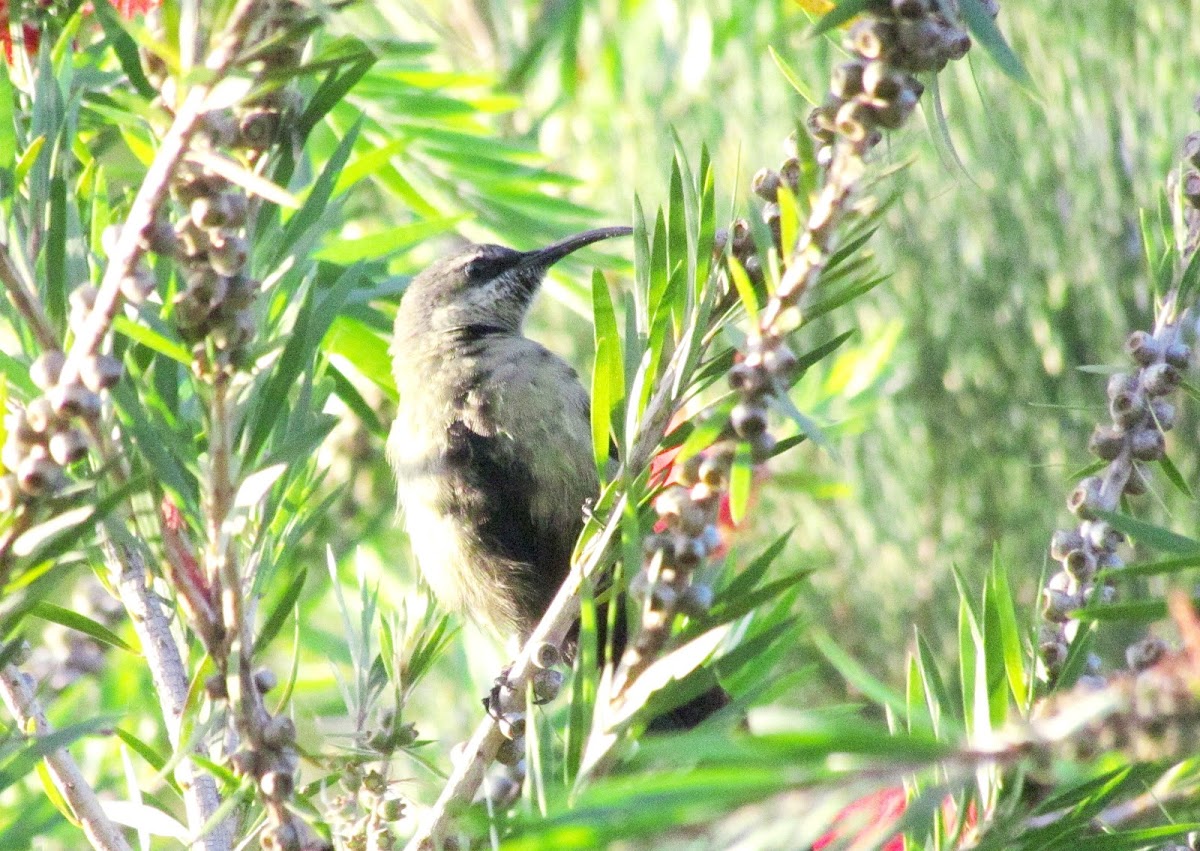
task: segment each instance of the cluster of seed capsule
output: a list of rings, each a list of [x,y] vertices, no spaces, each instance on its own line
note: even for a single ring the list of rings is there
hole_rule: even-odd
[[[794,150],[794,138],[790,138],[788,147],[790,155],[782,162],[778,170],[763,167],[754,175],[751,185],[753,192],[765,202],[760,212],[762,220],[770,230],[773,247],[782,257],[781,226],[781,214],[778,200],[780,189],[785,186],[795,197],[799,192],[801,164]],[[762,261],[753,237],[753,230],[747,219],[739,218],[728,230],[722,229],[715,234],[715,253],[723,254],[727,243],[731,253],[755,284],[761,284],[764,278]]]
[[[1102,519],[1099,512],[1116,510],[1122,495],[1140,495],[1147,491],[1150,475],[1147,465],[1165,456],[1165,433],[1176,425],[1176,407],[1166,398],[1178,388],[1191,361],[1191,348],[1177,340],[1177,328],[1166,325],[1157,336],[1139,330],[1128,336],[1125,349],[1136,366],[1135,372],[1114,374],[1109,380],[1107,393],[1112,424],[1097,425],[1089,441],[1089,450],[1108,465],[1101,473],[1081,479],[1067,499],[1068,508],[1080,521],[1075,528],[1055,531],[1051,541],[1051,556],[1061,563],[1061,570],[1051,577],[1043,591],[1043,622],[1040,638],[1040,654],[1047,679],[1053,679],[1060,671],[1079,623],[1070,614],[1090,602],[1110,602],[1115,592],[1111,581],[1097,582],[1099,571],[1119,569],[1124,564],[1117,551],[1125,537]]]
[[[336,792],[330,801],[331,806],[325,810],[325,816],[333,831],[337,847],[357,851],[394,848],[397,841],[391,825],[405,816],[405,801],[390,790],[394,783],[377,769],[367,769],[359,762],[349,761],[340,773]]]
[[[849,29],[844,45],[854,58],[836,67],[827,100],[809,114],[807,127],[819,144],[818,162],[827,166],[831,159],[833,142],[840,137],[865,151],[881,141],[883,130],[896,129],[907,121],[925,88],[913,74],[940,71],[950,61],[961,59],[970,50],[971,40],[958,21],[957,3],[944,3],[937,0],[872,0],[863,16]],[[993,16],[998,9],[994,2],[988,5]]]
[[[89,450],[88,432],[96,427],[101,413],[102,394],[116,385],[123,373],[121,362],[107,355],[92,355],[81,362],[78,379],[65,383],[59,381],[67,357],[58,349],[44,352],[31,365],[30,378],[41,394],[8,416],[2,459],[7,474],[0,476],[0,511],[12,511],[24,503],[52,495],[68,482],[66,469],[85,458]],[[75,290],[71,298],[73,323],[81,322],[87,308],[81,307],[81,296],[94,298],[95,289],[89,285]]]
[[[497,722],[497,727],[503,738],[494,758],[503,768],[502,772],[488,777],[482,791],[497,807],[506,808],[516,802],[526,775],[526,743],[525,736],[527,711],[524,688],[519,691],[512,687],[505,675],[497,679],[490,696],[484,700],[484,705]],[[532,656],[533,672],[529,679],[534,703],[540,705],[554,700],[561,690],[565,677],[562,668],[564,660],[561,650],[553,644],[543,642]]]
[[[170,185],[171,197],[182,212],[174,224],[162,217],[150,230],[143,247],[178,262],[182,286],[173,301],[173,321],[181,337],[190,345],[199,372],[241,367],[257,326],[253,308],[260,284],[247,273],[249,246],[245,234],[251,205],[245,191],[195,154],[206,154],[208,160],[234,157],[251,166],[279,140],[286,125],[286,115],[295,105],[296,91],[278,86],[246,103],[205,113],[191,143],[191,154],[177,168]],[[260,42],[271,46],[258,49],[242,66],[260,81],[272,71],[294,68],[300,61],[305,39],[272,37],[299,21],[304,13],[298,3],[275,3]],[[149,78],[159,81],[162,105],[169,111],[175,100],[174,81],[160,60],[148,53],[143,56]]]
[[[256,324],[253,308],[259,285],[245,273],[250,249],[243,233],[249,206],[245,192],[208,168],[188,161],[177,171],[171,185],[172,196],[185,212],[175,226],[163,226],[164,243],[179,266],[183,286],[173,300],[173,319],[181,337],[193,347],[193,355],[198,363],[206,363],[208,341],[223,366],[239,366],[246,344],[252,339]],[[228,114],[210,112],[205,121],[206,132],[198,142],[216,147],[226,140],[220,135]]]
[[[1035,729],[1052,730],[1058,725],[1052,719],[1058,717],[1073,728],[1063,741],[1068,757],[1087,761],[1102,753],[1120,752],[1133,761],[1166,760],[1193,753],[1200,742],[1200,703],[1196,698],[1196,671],[1186,653],[1168,655],[1166,648],[1151,641],[1136,658],[1130,658],[1136,664],[1129,671],[1111,678],[1100,691],[1088,683],[1081,683],[1070,690],[1052,694],[1038,705],[1033,721]],[[1070,725],[1070,719],[1083,717],[1091,719],[1077,729]],[[1098,705],[1095,711],[1088,711],[1093,702]]]
[[[299,764],[295,722],[285,714],[269,715],[263,705],[262,696],[277,686],[277,678],[269,669],[261,668],[252,675],[252,686],[258,693],[247,700],[259,716],[252,730],[242,730],[241,745],[229,759],[234,775],[253,779],[269,812],[269,821],[260,838],[260,845],[269,851],[331,851],[332,845],[316,836],[304,821],[292,814],[287,805],[295,789],[295,777]],[[226,676],[215,673],[205,681],[205,693],[214,702],[229,701]]]

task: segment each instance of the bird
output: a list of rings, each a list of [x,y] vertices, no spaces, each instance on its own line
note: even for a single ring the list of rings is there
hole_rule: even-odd
[[[523,334],[523,323],[549,267],[570,254],[596,242],[631,234],[630,227],[616,226],[584,231],[537,250],[521,251],[494,244],[467,244],[438,260],[411,280],[401,299],[389,348],[400,402],[386,445],[396,477],[398,500],[418,567],[442,607],[465,615],[501,636],[513,636],[525,643],[569,572],[573,549],[584,524],[586,504],[598,495],[599,481],[593,453],[589,397],[574,369],[563,359]],[[708,712],[686,714],[659,724],[664,730],[691,726]],[[624,618],[618,616],[619,629],[612,642],[615,659],[624,645]]]

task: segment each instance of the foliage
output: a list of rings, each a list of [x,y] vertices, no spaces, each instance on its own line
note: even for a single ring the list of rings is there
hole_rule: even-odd
[[[1148,516],[1139,502],[1087,518],[1134,538],[1133,566],[1105,565],[1095,581],[1117,587],[1115,604],[1088,597],[1061,614],[1072,627],[1060,666],[1048,666],[1038,573],[1072,473],[1103,403],[1092,373],[1069,369],[1115,361],[1122,338],[1174,303],[1187,318],[1198,268],[1180,182],[1159,197],[1197,80],[1179,32],[1200,36],[1200,18],[1180,8],[1045,10],[960,1],[977,46],[969,68],[922,74],[927,133],[893,132],[833,201],[838,215],[784,349],[793,359],[760,398],[729,382],[770,329],[781,284],[805,264],[792,246],[822,229],[820,200],[838,172],[801,126],[840,57],[845,25],[890,4],[843,1],[815,28],[820,3],[572,3],[385,4],[197,3],[0,5],[11,60],[0,68],[0,279],[8,295],[0,322],[0,391],[8,443],[65,381],[45,380],[46,350],[63,350],[67,365],[120,363],[121,378],[96,383],[97,413],[55,408],[54,434],[81,433],[87,455],[70,455],[44,490],[0,493],[0,665],[9,712],[0,731],[0,847],[79,847],[81,823],[113,821],[144,847],[250,839],[268,847],[381,846],[412,836],[454,766],[448,746],[482,720],[477,698],[506,660],[490,638],[441,610],[420,583],[396,523],[382,443],[397,402],[387,347],[392,315],[408,280],[455,236],[531,248],[586,227],[633,219],[632,244],[583,253],[555,273],[531,323],[537,336],[590,370],[594,448],[603,481],[578,550],[580,564],[609,565],[645,606],[630,616],[636,634],[651,634],[663,558],[696,485],[688,464],[722,497],[706,507],[701,561],[685,572],[648,665],[594,666],[598,584],[582,582],[581,652],[562,697],[530,708],[509,771],[489,774],[486,803],[461,812],[456,827],[505,848],[811,846],[837,823],[860,844],[934,848],[1158,848],[1200,829],[1194,752],[1200,628],[1167,590],[1190,585],[1200,546],[1188,522],[1195,464],[1185,400]],[[717,681],[733,695],[732,706],[688,733],[647,735],[650,720]],[[1183,650],[1154,638],[1152,664],[1099,679],[1096,672],[1170,610]],[[909,799],[900,822],[857,825],[844,806],[901,786]],[[741,189],[799,125],[766,206]],[[132,226],[174,139],[182,143],[143,228]],[[98,816],[63,791],[70,764],[99,795]],[[31,466],[28,441],[3,460],[7,489]],[[107,291],[120,293],[103,336],[87,349]],[[771,440],[753,440],[743,426],[761,401]],[[187,128],[189,95],[209,99]]]

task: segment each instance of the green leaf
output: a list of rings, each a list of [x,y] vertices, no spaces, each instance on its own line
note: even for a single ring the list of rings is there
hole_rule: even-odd
[[[651,240],[649,263],[649,276],[648,305],[650,318],[657,324],[657,319],[661,313],[670,313],[662,308],[669,282],[670,274],[667,251],[667,228],[664,213],[660,207],[657,214]]]
[[[46,141],[45,135],[39,135],[32,140],[17,162],[14,169],[14,186],[20,187],[36,161]]]
[[[812,639],[816,648],[850,685],[877,705],[888,708],[900,715],[905,714],[906,702],[904,697],[873,676],[856,660],[842,649],[840,645],[827,633],[818,630],[813,632]]]
[[[993,617],[988,620],[999,629],[1004,668],[1013,697],[1020,708],[1028,708],[1031,697],[1024,663],[1025,657],[1021,639],[1022,635],[1017,621],[1015,603],[1008,579],[1007,564],[1001,560],[998,547],[994,547],[992,569],[988,579],[989,585],[988,602],[993,610]]]
[[[322,343],[322,348],[327,356],[339,356],[345,358],[356,370],[373,383],[394,402],[398,397],[391,367],[391,359],[388,349],[388,341],[373,329],[359,320],[348,316],[338,316],[331,325]]]
[[[138,45],[126,30],[122,19],[113,8],[109,0],[98,0],[92,4],[96,14],[122,69],[141,97],[150,100],[157,96],[158,92],[143,72],[138,50]]]
[[[1082,621],[1144,623],[1148,623],[1165,618],[1168,614],[1166,602],[1162,600],[1145,600],[1140,601],[1089,606],[1073,611],[1071,615]],[[1192,600],[1193,606],[1200,602],[1200,597]]]
[[[100,734],[113,726],[113,717],[103,716],[90,719],[84,722],[56,729],[48,734],[29,739],[23,742],[19,750],[0,764],[0,792],[25,779],[36,764],[48,754],[66,748],[83,737]]]
[[[740,522],[746,513],[752,491],[753,479],[753,461],[751,447],[746,443],[739,441],[730,474],[729,493],[729,507],[731,518],[735,524]]]
[[[731,255],[728,259],[728,267],[730,275],[741,302],[745,307],[749,318],[752,323],[757,324],[759,307],[757,297],[752,283],[737,257]]]
[[[1165,455],[1159,460],[1159,464],[1167,478],[1177,490],[1189,499],[1194,500],[1195,495],[1191,487],[1176,466],[1172,461],[1169,456]],[[1196,253],[1200,257],[1200,251]]]
[[[337,69],[332,70],[323,81],[307,104],[303,113],[297,121],[298,132],[302,140],[306,138],[326,114],[338,104],[342,102],[346,94],[357,84],[376,62],[375,55],[367,51],[358,56],[357,60],[345,70]],[[348,135],[356,136],[356,131]]]
[[[1098,515],[1117,530],[1133,537],[1140,543],[1162,552],[1181,554],[1191,554],[1200,553],[1200,542],[1154,525],[1120,513],[1104,511],[1097,511]]]
[[[134,321],[122,314],[118,314],[114,319],[113,326],[114,330],[133,341],[169,358],[175,362],[190,366],[192,358],[189,351],[179,342],[168,338],[153,328]]]
[[[256,656],[263,651],[278,633],[293,610],[307,578],[307,571],[300,571],[292,580],[283,594],[274,606],[255,639],[252,656]]]
[[[286,399],[295,381],[308,370],[312,368],[314,352],[320,344],[349,293],[361,283],[365,273],[359,264],[342,271],[328,288],[320,302],[316,304],[317,288],[311,289],[301,313],[272,373],[258,396],[258,403],[248,424],[248,439],[243,461],[248,464],[256,460],[272,429],[289,410]]]
[[[115,727],[114,732],[129,748],[140,755],[156,772],[160,772],[166,763],[166,758],[133,734],[119,727]],[[174,778],[166,778],[170,781]]]
[[[36,764],[36,772],[44,792],[51,803],[64,819],[74,827],[81,827],[80,823],[75,817],[62,794],[55,785],[45,761]]]
[[[1190,303],[1191,292],[1200,284],[1200,250],[1192,253],[1187,265],[1180,278],[1176,303],[1181,305]]]
[[[470,217],[466,214],[454,216],[435,218],[389,228],[360,237],[326,241],[315,256],[319,259],[346,266],[359,261],[383,260],[393,255],[408,251],[437,235],[447,232]]]
[[[63,327],[66,311],[67,214],[67,189],[65,179],[58,174],[51,178],[50,185],[48,226],[45,253],[46,285],[45,289],[46,311],[51,322],[57,327]]]
[[[279,245],[276,251],[276,263],[283,262],[289,251],[320,219],[332,195],[333,188],[337,181],[359,134],[360,124],[355,124],[343,137],[308,194],[303,205],[284,225]]]
[[[979,0],[961,0],[960,4],[963,17],[971,34],[986,50],[1004,73],[1016,82],[1031,91],[1037,89],[1032,78],[1020,60],[1009,46],[992,17],[985,9]]]
[[[592,280],[592,296],[595,354],[592,381],[591,421],[594,457],[602,478],[607,464],[613,430],[621,421],[619,415],[625,395],[623,359],[615,312],[606,280],[599,270],[594,270]],[[618,435],[618,445],[624,445]]]
[[[772,46],[768,46],[769,54],[782,75],[802,99],[811,106],[816,106],[818,102],[814,97],[808,87],[804,84],[799,75]],[[787,246],[789,242],[782,243]]]
[[[125,651],[135,655],[141,655],[139,650],[130,645],[103,625],[81,614],[47,602],[42,601],[35,604],[30,611],[32,615],[87,635],[99,642]]]
[[[1179,572],[1193,568],[1200,567],[1200,553],[1188,556],[1184,556],[1147,563],[1130,565],[1103,570],[1097,576],[1097,581],[1115,580],[1146,577]]]

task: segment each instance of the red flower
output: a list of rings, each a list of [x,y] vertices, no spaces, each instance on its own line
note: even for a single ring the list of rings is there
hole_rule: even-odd
[[[843,809],[834,820],[833,829],[819,839],[812,847],[813,851],[821,851],[839,840],[864,836],[869,832],[873,835],[877,828],[890,826],[896,823],[904,813],[907,803],[906,793],[901,787],[882,789],[852,803]],[[904,837],[894,836],[882,847],[882,851],[904,851]]]
[[[903,788],[892,787],[881,789],[854,802],[843,809],[834,820],[833,829],[817,840],[812,847],[812,851],[822,851],[836,841],[867,839],[869,834],[873,842],[876,829],[889,827],[897,823],[907,808],[907,796]],[[955,800],[949,796],[942,802],[942,811],[947,833],[952,835],[956,834],[958,819]],[[974,830],[978,823],[976,806],[972,799],[967,807],[963,833],[964,837]],[[889,839],[882,847],[881,851],[904,851],[904,839],[898,835]]]
[[[14,23],[10,18],[8,0],[0,0],[0,47],[3,51],[6,63],[11,65],[14,60],[12,30]],[[148,13],[160,5],[161,0],[113,0],[114,9],[126,19],[132,19],[135,15]],[[36,55],[40,46],[43,31],[37,20],[21,22],[22,42],[25,52],[30,56]],[[81,14],[90,14],[92,9],[89,3],[81,9]],[[38,5],[44,9],[51,4],[45,0]]]

